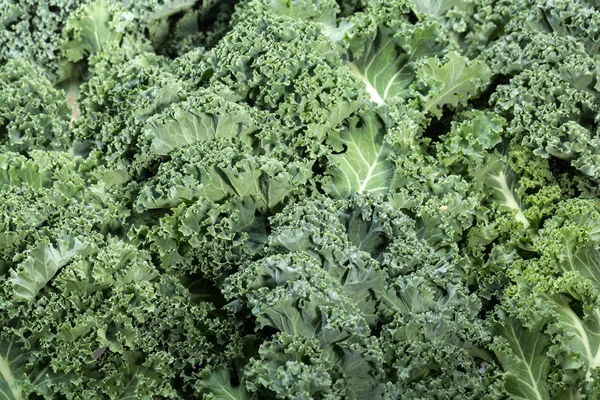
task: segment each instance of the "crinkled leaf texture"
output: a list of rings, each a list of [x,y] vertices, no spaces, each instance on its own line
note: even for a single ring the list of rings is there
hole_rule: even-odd
[[[158,116],[147,121],[146,128],[146,135],[151,138],[151,151],[158,155],[167,155],[179,148],[199,142],[211,140],[215,138],[243,138],[253,131],[255,123],[249,115],[241,108],[211,112],[207,112],[203,110],[187,110],[176,108],[165,116]]]

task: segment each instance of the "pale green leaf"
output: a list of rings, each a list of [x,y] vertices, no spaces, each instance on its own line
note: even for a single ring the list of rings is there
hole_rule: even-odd
[[[568,332],[564,337],[562,344],[571,351],[580,354],[583,358],[587,372],[587,377],[590,378],[590,371],[595,369],[600,368],[600,310],[595,308],[590,311],[584,320],[579,317],[568,304],[567,299],[563,297],[556,307],[560,326]]]
[[[415,62],[423,57],[439,53],[445,46],[444,41],[440,40],[438,33],[438,26],[434,24],[422,24],[418,26],[407,25],[396,31],[384,26],[378,28],[375,36],[371,38],[362,47],[362,55],[348,63],[352,73],[363,81],[372,101],[380,105],[385,104],[395,97],[406,97],[410,91],[409,87],[415,76]]]
[[[220,369],[213,372],[209,375],[197,381],[196,386],[200,393],[204,395],[203,399],[235,400],[247,400],[251,398],[243,386],[233,387],[230,381],[230,372],[226,369]]]
[[[27,256],[12,273],[9,282],[13,285],[15,299],[27,302],[35,298],[43,287],[49,282],[60,269],[71,261],[75,256],[84,253],[90,244],[70,236],[67,237],[56,241],[56,247],[48,242],[43,242],[39,244],[28,253]]]
[[[162,155],[166,155],[177,149],[194,143],[206,141],[219,137],[237,137],[242,136],[248,133],[252,130],[252,119],[242,112],[223,115],[214,115],[198,111],[198,112],[176,109],[173,113],[172,117],[165,122],[157,122],[152,119],[149,120],[146,129],[147,133],[152,139],[151,149],[154,154]]]
[[[441,16],[454,7],[456,4],[462,2],[455,0],[410,0],[412,10],[419,16],[427,15],[436,16]]]
[[[24,399],[22,392],[16,381],[17,376],[17,372],[27,361],[27,354],[12,341],[8,343],[0,342],[0,398],[8,400],[20,400]]]
[[[448,105],[455,107],[466,104],[466,102],[480,90],[489,83],[491,75],[491,70],[484,64],[478,61],[471,61],[455,52],[452,52],[447,55],[448,61],[442,66],[436,58],[431,58],[422,65],[417,74],[427,87],[427,92],[423,96],[425,109],[440,119],[442,115],[442,108]]]
[[[86,4],[76,11],[71,18],[67,20],[66,31],[70,31],[74,32],[74,38],[65,43],[62,47],[66,54],[69,61],[75,62],[80,60],[87,56],[99,52],[103,45],[115,37],[115,33],[109,24],[112,18],[109,5],[104,0],[100,0],[90,4]]]
[[[392,163],[387,160],[392,148],[384,141],[384,125],[375,114],[366,114],[361,117],[355,117],[349,120],[345,129],[336,137],[332,138],[331,143],[343,152],[339,154],[333,154],[329,155],[330,167],[326,172],[329,178],[324,187],[327,192],[338,198],[344,198],[355,192],[384,193],[388,191],[394,170]]]
[[[524,212],[526,207],[517,193],[518,181],[508,162],[499,157],[494,156],[489,158],[486,165],[481,167],[476,173],[475,178],[480,181],[484,182],[486,186],[491,192],[498,205],[502,208],[514,212],[515,218],[518,222],[522,223],[525,228],[528,228],[530,224]]]
[[[511,399],[520,400],[550,400],[547,383],[551,360],[546,353],[550,338],[544,333],[544,324],[540,322],[528,328],[523,326],[516,318],[506,316],[494,325],[494,333],[501,336],[494,344],[494,350],[500,362],[506,380],[505,387]]]

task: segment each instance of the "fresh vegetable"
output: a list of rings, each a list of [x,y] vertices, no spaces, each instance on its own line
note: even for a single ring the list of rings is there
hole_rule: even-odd
[[[141,0],[52,0],[44,2],[0,0],[0,397],[11,400],[38,399],[511,399],[534,400],[600,398],[600,3],[592,0]]]

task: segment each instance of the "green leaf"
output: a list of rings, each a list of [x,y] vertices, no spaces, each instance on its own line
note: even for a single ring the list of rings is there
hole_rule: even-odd
[[[358,48],[363,52],[358,58],[348,63],[352,73],[363,81],[372,101],[380,105],[385,104],[395,97],[405,97],[410,91],[409,87],[415,76],[415,62],[423,57],[438,54],[447,45],[439,37],[437,25],[428,23],[415,26],[408,24],[396,31],[384,26],[378,27],[375,37],[367,39],[366,43]]]
[[[479,111],[474,111],[464,114],[468,118],[460,123],[452,122],[450,134],[441,136],[442,141],[441,145],[444,151],[440,160],[445,166],[449,166],[455,163],[468,164],[469,169],[480,169],[482,165],[486,163],[486,158],[489,152],[502,142],[502,135],[505,123],[504,119],[493,113],[487,113]]]
[[[600,290],[600,251],[598,247],[600,240],[598,202],[593,200],[585,199],[578,199],[563,202],[552,219],[546,221],[535,243],[538,251],[542,254],[542,259],[565,274],[577,274],[579,280],[593,284],[596,290]]]
[[[384,193],[388,191],[394,170],[392,163],[388,159],[392,148],[384,141],[384,127],[382,122],[375,114],[365,113],[364,115],[351,118],[342,132],[331,138],[330,142],[336,151],[342,151],[342,153],[329,155],[330,166],[326,173],[329,177],[324,186],[325,191],[337,198],[344,198],[356,192]]]
[[[336,26],[336,14],[339,10],[339,7],[335,0],[296,0],[292,1],[286,0],[264,0],[260,1],[255,1],[250,4],[255,7],[265,7],[269,12],[295,19],[307,20],[324,24],[328,26]]]
[[[57,246],[55,247],[48,241],[40,243],[28,253],[24,261],[21,262],[17,269],[13,271],[9,280],[13,287],[14,291],[14,295],[17,300],[27,302],[35,298],[41,290],[54,276],[61,268],[67,264],[77,255],[84,253],[90,244],[68,235],[66,238],[57,240]]]
[[[205,374],[203,378],[196,383],[196,389],[200,392],[198,393],[204,395],[203,399],[234,400],[246,400],[251,398],[243,386],[235,387],[232,386],[230,380],[230,372],[226,369],[219,369],[209,374]]]
[[[56,396],[54,389],[59,386],[75,379],[74,375],[51,371],[50,365],[34,361],[33,350],[20,343],[19,336],[14,334],[8,329],[8,334],[0,340],[0,398],[3,400],[23,400],[31,398],[26,392],[33,388],[36,394],[43,398],[52,398]]]
[[[364,82],[367,91],[370,96],[371,100],[380,105],[385,104],[386,100],[392,96],[402,94],[408,87],[407,80],[410,76],[411,71],[405,66],[409,60],[407,55],[399,49],[397,45],[393,40],[393,36],[389,29],[382,28],[378,33],[375,39],[370,43],[364,56],[361,58],[349,64],[351,71]]]
[[[424,63],[416,74],[424,82],[427,87],[426,94],[422,96],[424,103],[425,110],[430,112],[440,119],[442,115],[442,108],[447,105],[455,107],[466,104],[467,101],[480,90],[489,83],[491,75],[491,71],[488,66],[478,61],[471,61],[467,58],[462,56],[456,52],[452,52],[447,55],[448,61],[442,66],[436,58],[431,58]]]
[[[177,149],[194,143],[212,140],[221,137],[234,138],[246,135],[253,130],[253,124],[251,118],[243,112],[231,113],[216,115],[198,111],[191,111],[176,109],[167,121],[159,121],[149,120],[145,131],[152,139],[151,149],[154,154],[166,155]]]
[[[156,176],[144,185],[136,202],[138,210],[174,207],[183,202],[190,203],[204,197],[216,202],[221,202],[231,197],[239,199],[253,197],[261,204],[260,208],[266,210],[277,206],[298,189],[303,187],[311,175],[311,165],[303,162],[285,162],[269,156],[253,156],[251,148],[235,140],[215,140],[208,143],[197,143],[180,149],[170,154],[171,159],[161,165]]]
[[[68,59],[73,62],[77,62],[90,55],[98,53],[104,44],[113,39],[117,35],[110,26],[111,18],[111,9],[105,0],[101,0],[87,4],[78,9],[67,22],[66,27],[67,32],[71,31],[75,34],[74,38],[63,44],[62,48],[65,52]]]
[[[528,328],[524,326],[515,318],[508,316],[503,316],[500,321],[494,324],[494,333],[502,337],[494,342],[493,349],[501,364],[506,381],[505,388],[511,396],[510,399],[535,400],[550,400],[547,382],[551,359],[547,356],[546,351],[549,344],[549,338],[544,332],[545,325],[543,320]]]
[[[172,1],[167,1],[152,14],[150,15],[149,20],[156,20],[160,19],[167,18],[173,15],[187,10],[191,8],[196,4],[196,0],[170,0]]]
[[[412,5],[412,9],[417,16],[421,17],[425,15],[441,16],[458,4],[463,2],[462,1],[452,0],[411,0],[409,1]]]
[[[566,297],[563,296],[557,303],[556,308],[558,315],[558,320],[560,325],[567,333],[561,342],[564,347],[568,348],[570,352],[575,352],[581,355],[585,363],[588,378],[591,371],[600,367],[600,310],[595,307],[587,311],[583,320],[577,315],[569,305]]]
[[[27,358],[20,347],[12,341],[8,343],[0,342],[0,395],[2,399],[11,400],[21,400],[24,398],[21,391],[16,382],[16,371],[20,369],[27,361]]]
[[[265,388],[277,394],[275,398],[289,398],[291,393],[298,398],[322,398],[326,396],[330,398],[344,398],[344,392],[338,393],[347,389],[344,385],[337,384],[336,379],[339,375],[328,353],[322,350],[318,340],[309,338],[278,333],[270,340],[263,343],[259,349],[259,357],[251,359],[244,369],[244,380],[247,387],[251,387],[254,392],[258,388]]]
[[[560,243],[562,252],[558,254],[559,258],[559,264],[564,271],[573,271],[579,273],[583,277],[589,279],[596,287],[600,289],[600,252],[597,247],[597,243],[578,248],[575,237],[567,237]]]
[[[515,218],[518,222],[522,223],[525,228],[528,228],[530,224],[524,213],[525,209],[523,202],[517,193],[518,183],[518,179],[512,170],[509,163],[504,161],[499,157],[489,157],[486,165],[481,168],[476,174],[476,179],[485,183],[487,188],[490,190],[499,206],[515,213]]]

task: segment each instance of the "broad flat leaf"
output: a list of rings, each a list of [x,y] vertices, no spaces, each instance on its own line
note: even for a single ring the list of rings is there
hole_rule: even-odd
[[[585,366],[589,375],[589,371],[600,367],[600,310],[596,308],[587,313],[584,321],[577,315],[569,305],[566,298],[562,298],[556,308],[560,325],[568,334],[563,337],[562,345],[569,349],[570,352],[575,352],[581,355],[586,365]]]
[[[460,0],[410,0],[412,10],[419,16],[425,15],[440,16],[444,15],[446,12],[456,6],[457,4],[463,2]]]
[[[171,117],[166,123],[157,122],[152,119],[148,120],[146,131],[152,139],[151,149],[154,154],[162,155],[166,155],[170,153],[174,150],[194,143],[206,141],[219,137],[236,137],[243,136],[252,130],[252,122],[251,118],[242,112],[223,115],[214,115],[198,111],[198,112],[176,109]]]
[[[542,321],[529,328],[524,327],[517,319],[505,315],[500,321],[494,324],[494,334],[501,336],[494,344],[494,351],[500,362],[506,380],[505,387],[512,399],[533,400],[550,400],[547,383],[551,360],[546,353],[546,347],[550,345],[548,336],[544,334],[545,325]]]
[[[42,242],[29,252],[26,258],[20,264],[17,269],[12,272],[9,282],[13,285],[14,295],[17,300],[28,302],[36,297],[40,291],[54,276],[60,269],[71,261],[75,256],[85,252],[89,244],[73,237],[67,236],[66,238],[57,240],[57,245],[55,248],[50,242]]]
[[[564,271],[575,271],[591,281],[596,287],[600,289],[600,252],[597,247],[597,243],[589,244],[578,249],[577,246],[576,238],[571,238],[565,237],[562,244],[564,252],[559,255],[559,260],[561,267]]]
[[[416,315],[435,308],[435,293],[430,286],[428,286],[424,279],[420,277],[416,277],[412,279],[396,279],[393,286],[383,291],[381,298],[382,298],[381,308],[402,315]]]
[[[467,58],[460,55],[456,52],[452,52],[447,55],[448,61],[442,66],[436,58],[431,58],[422,65],[417,74],[420,79],[424,82],[428,88],[427,93],[423,96],[425,109],[440,119],[442,115],[442,109],[446,104],[456,108],[459,104],[463,105],[484,86],[488,84],[491,76],[491,71],[486,65],[478,61],[471,61]]]
[[[330,167],[325,173],[330,177],[323,187],[328,193],[337,198],[345,198],[356,192],[384,193],[388,191],[394,170],[393,165],[387,160],[392,148],[384,141],[384,128],[383,124],[376,115],[368,113],[360,117],[355,117],[349,120],[345,129],[337,137],[332,137],[330,142],[337,151],[342,150],[341,154],[329,154]]]
[[[64,44],[63,47],[69,61],[75,62],[80,60],[89,55],[97,53],[105,43],[115,37],[115,32],[111,28],[110,23],[112,16],[108,5],[105,0],[100,0],[93,3],[83,6],[75,12],[71,18],[67,21],[66,30],[75,32],[75,38]]]
[[[348,64],[353,74],[363,81],[372,101],[380,105],[384,104],[394,97],[405,97],[409,92],[409,87],[415,76],[415,61],[425,56],[437,54],[445,47],[445,43],[439,38],[437,26],[433,24],[423,24],[418,26],[406,25],[394,33],[391,28],[380,26],[374,38],[370,38],[364,46],[362,55]]]
[[[393,39],[393,35],[388,28],[381,28],[374,40],[369,43],[367,48],[363,57],[349,64],[351,71],[365,83],[366,89],[371,98],[371,100],[380,105],[385,104],[386,99],[399,94],[406,90],[409,84],[412,71],[406,67],[411,58],[400,49]]]
[[[498,157],[491,157],[487,160],[487,164],[478,171],[476,171],[476,179],[484,182],[487,188],[490,189],[498,205],[508,210],[514,211],[516,220],[522,223],[525,228],[529,227],[530,223],[524,213],[525,208],[521,198],[517,195],[516,190],[518,186],[518,181],[509,164]]]
[[[21,390],[15,381],[16,379],[21,378],[17,371],[22,371],[22,369],[27,362],[27,354],[18,346],[13,341],[7,342],[9,343],[0,342],[0,398],[8,400],[20,400],[24,399]]]
[[[230,372],[226,369],[219,369],[197,381],[196,388],[200,394],[204,395],[203,399],[234,400],[248,400],[250,397],[243,386],[233,387],[230,381]]]

